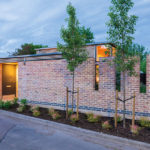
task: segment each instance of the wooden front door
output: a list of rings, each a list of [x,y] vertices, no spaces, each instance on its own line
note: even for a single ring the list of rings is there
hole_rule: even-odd
[[[16,65],[7,64],[3,64],[2,67],[2,94],[5,95],[12,95],[12,94],[16,95]]]

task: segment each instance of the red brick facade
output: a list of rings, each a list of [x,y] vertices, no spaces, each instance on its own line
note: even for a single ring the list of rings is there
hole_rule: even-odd
[[[2,64],[0,64],[0,99],[2,99]]]
[[[66,66],[67,65],[65,60],[61,59],[61,60],[37,61],[27,62],[25,66],[23,62],[18,63],[18,75],[19,79],[18,86],[18,93],[20,99],[25,98],[31,101],[35,101],[35,103],[48,104],[62,108],[66,102],[66,86],[71,90],[72,84],[72,77]],[[78,86],[80,90],[80,101],[79,103],[80,107],[80,111],[90,111],[101,112],[107,116],[109,112],[113,112],[115,105],[115,88],[116,90],[115,81],[115,69],[114,65],[109,65],[108,61],[110,61],[114,58],[101,58],[99,63],[99,72],[100,72],[99,76],[100,80],[99,85],[99,89],[97,92],[95,89],[95,58],[90,58],[76,69],[75,78],[75,90]],[[139,69],[139,64],[138,62],[135,69],[138,75],[131,77],[127,76],[126,81],[126,93],[127,91],[126,98],[133,96],[133,92],[136,91],[136,112],[145,113],[150,113],[150,103],[149,98],[150,94],[150,90],[147,90],[147,94],[139,93],[140,84]],[[132,111],[132,99],[126,103],[126,108],[128,111]],[[147,74],[150,74],[150,70],[148,70],[150,67],[150,56],[148,56],[147,69]],[[123,103],[119,102],[119,110],[122,111],[122,104]],[[150,89],[150,84],[147,80],[147,89]],[[71,103],[71,94],[70,96],[70,105]]]
[[[56,59],[58,60],[52,59],[54,60],[30,61],[22,62],[18,62],[18,95],[19,99],[26,98],[30,102],[57,108],[64,109],[66,102],[66,86],[71,90],[72,86],[72,76],[68,70],[66,61],[63,59]],[[109,115],[113,114],[115,105],[115,99],[116,81],[115,68],[113,64],[111,65],[108,63],[114,59],[110,57],[104,58],[100,58],[100,62],[95,62],[95,46],[88,46],[87,49],[90,52],[88,60],[78,67],[75,72],[75,90],[79,87],[80,93],[80,98],[79,105],[80,111],[93,111],[98,113],[102,113],[105,115]],[[139,77],[140,69],[140,62],[136,63],[135,69],[138,76],[126,77],[126,98],[133,96],[133,93],[136,92],[136,116],[144,115],[150,117],[150,58],[150,54],[147,58],[147,93],[140,93],[140,75]],[[95,90],[95,64],[99,65],[99,91]],[[131,114],[132,108],[132,99],[126,103],[127,114]],[[2,83],[2,64],[0,64],[0,83]],[[123,104],[119,101],[119,112],[122,113],[122,108]],[[0,98],[2,95],[2,84],[0,84]],[[71,105],[71,93],[68,98]],[[118,94],[121,95],[121,92]]]

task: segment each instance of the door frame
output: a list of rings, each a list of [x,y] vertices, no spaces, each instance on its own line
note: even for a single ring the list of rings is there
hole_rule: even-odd
[[[3,94],[3,65],[15,65],[16,67],[16,89],[14,94],[9,94],[11,95],[15,95],[15,97],[18,97],[18,63],[2,63],[2,84],[1,82],[2,86],[1,84],[2,88],[2,97],[6,95]]]

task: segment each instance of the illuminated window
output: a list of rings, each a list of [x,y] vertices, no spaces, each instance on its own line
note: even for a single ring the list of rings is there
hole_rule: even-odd
[[[115,54],[115,50],[113,47],[111,52],[105,45],[99,45],[101,46],[97,46],[96,51],[96,61],[99,61],[100,56],[101,57],[105,57],[114,56]]]
[[[99,88],[99,65],[96,65],[95,68],[95,90],[98,90]]]
[[[96,47],[96,61],[99,61],[99,58],[104,57],[115,56],[115,48],[113,47],[111,47],[111,49],[107,47],[104,45],[100,45]],[[99,80],[100,82],[99,75],[99,65],[95,65],[95,90],[98,90],[99,88]]]

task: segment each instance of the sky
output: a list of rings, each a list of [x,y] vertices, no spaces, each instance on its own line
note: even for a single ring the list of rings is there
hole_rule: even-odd
[[[62,25],[66,25],[65,18],[67,17],[66,10],[66,6],[70,1],[76,9],[77,14],[77,18],[78,18],[81,26],[90,27],[92,32],[93,32],[95,37],[94,42],[105,42],[107,37],[107,28],[105,24],[109,19],[107,15],[108,13],[111,0],[0,0],[0,57],[5,57],[7,56],[21,46],[21,44],[30,43],[48,45],[48,47],[56,47],[57,41],[61,42],[60,35],[60,30]],[[134,35],[135,39],[134,42],[144,46],[150,50],[150,0],[132,0],[135,4],[133,8],[130,13],[139,16],[136,27],[136,31]]]

